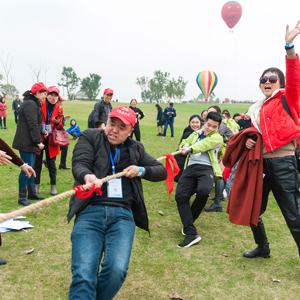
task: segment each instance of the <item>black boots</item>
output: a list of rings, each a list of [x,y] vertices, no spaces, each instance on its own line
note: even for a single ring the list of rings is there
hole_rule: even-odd
[[[223,208],[222,207],[221,201],[223,196],[223,179],[221,179],[215,182],[215,192],[214,203],[210,206],[204,209],[205,212],[222,212]]]
[[[270,258],[270,252],[269,243],[268,243],[263,246],[259,246],[253,250],[245,253],[244,252],[243,257],[250,258],[262,257],[265,258]]]
[[[0,265],[2,265],[6,264],[6,261],[0,258]]]
[[[65,166],[67,165],[60,164],[59,167],[59,169],[66,169],[67,170],[72,168]]]
[[[42,200],[46,198],[43,197],[38,195],[36,189],[35,184],[28,184],[28,199],[35,200]]]
[[[18,204],[20,205],[27,206],[32,204],[27,198],[27,191],[28,190],[19,188],[19,195]]]

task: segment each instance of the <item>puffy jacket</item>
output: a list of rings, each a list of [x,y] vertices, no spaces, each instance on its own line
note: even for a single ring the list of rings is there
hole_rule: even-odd
[[[217,180],[222,178],[222,173],[219,165],[218,160],[221,160],[224,153],[223,142],[223,138],[218,132],[214,131],[209,132],[205,138],[198,142],[197,141],[204,131],[202,128],[198,131],[194,132],[186,139],[182,140],[180,147],[186,146],[194,150],[192,154],[203,152],[207,152],[208,155],[211,162],[215,178]],[[185,167],[186,167],[190,153],[188,153],[185,163]],[[222,151],[220,154],[220,150]]]
[[[53,123],[52,118],[54,118],[58,116],[60,111],[62,114],[63,112],[62,108],[60,108],[58,104],[55,104],[50,120],[50,123],[52,127],[53,130],[54,126],[56,129],[61,129],[63,128],[62,123],[62,116],[60,119],[60,123],[56,125]],[[50,158],[52,158],[56,156],[60,153],[60,146],[53,146],[48,144]],[[43,123],[46,123],[47,113],[47,103],[46,105],[47,100],[42,101],[41,110],[43,118]],[[42,135],[42,139],[44,142],[44,135]],[[41,153],[36,153],[39,154]]]
[[[93,174],[98,178],[103,178],[107,176],[110,163],[110,144],[104,131],[99,129],[87,129],[81,134],[80,138],[76,144],[73,152],[72,165],[72,170],[75,181],[75,185],[84,184],[84,176],[87,174]],[[130,165],[136,165],[145,167],[147,176],[143,178],[155,182],[165,180],[167,176],[167,173],[163,165],[145,151],[144,145],[128,137],[124,145],[128,147],[130,159]],[[144,201],[142,185],[140,177],[131,178],[132,184],[134,202],[132,208],[134,218],[137,226],[145,230],[149,231],[148,218]],[[70,200],[68,218],[68,222],[72,219],[74,215],[85,209],[88,205],[90,198],[86,199],[80,199],[74,196],[72,196]]]
[[[240,127],[237,122],[236,122],[232,119],[225,119],[221,121],[223,121],[223,122],[227,124],[227,125],[233,133],[234,134],[236,134],[238,131],[239,133]]]
[[[30,94],[30,95],[24,97],[24,100],[18,112],[19,116],[16,133],[13,142],[13,148],[20,151],[29,152],[41,152],[38,146],[42,141],[41,133],[42,127],[42,114],[40,109],[41,105],[36,97]]]
[[[94,128],[94,123],[98,120],[104,121],[106,126],[108,116],[110,111],[112,110],[112,106],[110,102],[108,104],[103,100],[101,100],[96,103],[93,110],[90,114],[88,120],[88,128]]]
[[[250,107],[248,112],[250,115],[253,126],[259,129],[259,128],[255,121],[259,114],[260,125],[260,129],[267,152],[272,152],[282,146],[299,137],[300,135],[299,121],[300,111],[300,68],[299,57],[297,53],[296,58],[290,59],[286,57],[286,85],[285,89],[280,89],[274,92],[272,96],[264,102],[264,99],[254,104]],[[292,116],[293,120],[289,115],[284,108],[281,101],[281,96],[284,94]]]

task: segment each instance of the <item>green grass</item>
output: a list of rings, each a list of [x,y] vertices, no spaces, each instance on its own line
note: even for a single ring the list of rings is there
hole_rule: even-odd
[[[255,246],[250,228],[230,224],[227,213],[202,213],[195,224],[202,239],[200,243],[190,248],[184,249],[175,246],[184,239],[180,232],[182,227],[174,198],[174,190],[169,203],[167,189],[164,182],[154,183],[143,181],[144,192],[150,225],[151,235],[137,227],[127,279],[115,299],[168,299],[169,292],[176,291],[185,299],[299,299],[300,291],[299,283],[300,275],[300,266],[297,248],[287,227],[274,198],[270,196],[268,208],[264,216],[264,220],[271,248],[271,259],[260,259],[248,260],[241,257],[246,250],[252,250]],[[0,299],[67,299],[68,289],[71,282],[70,260],[71,254],[70,234],[74,223],[67,224],[66,218],[69,199],[65,199],[27,215],[27,220],[36,227],[25,231],[6,233],[2,235],[3,245],[0,249],[0,257],[7,261],[7,265],[0,266]],[[199,113],[210,105],[204,104],[174,104],[178,115],[175,119],[175,139],[171,141],[169,128],[165,141],[156,136],[157,132],[155,121],[156,111],[154,104],[139,104],[138,107],[147,115],[141,122],[141,137],[147,151],[156,158],[175,151],[183,130],[187,126],[190,115]],[[17,204],[18,194],[18,179],[19,169],[13,165],[0,167],[1,191],[0,212],[9,212],[21,207]],[[86,129],[88,116],[95,102],[68,102],[63,105],[65,114],[75,118],[82,129]],[[71,170],[57,170],[57,188],[59,193],[69,190],[74,185]],[[13,120],[13,113],[9,110],[8,123],[8,130],[0,130],[0,136],[11,145],[14,137],[16,127]],[[50,182],[47,169],[42,169],[40,194],[50,198]],[[236,112],[245,112],[249,106],[245,104],[221,105],[221,109],[228,108],[232,114]],[[72,151],[76,141],[70,140],[67,164],[71,165]],[[24,252],[33,247],[35,251],[27,256]],[[273,278],[280,279],[281,283],[273,282]],[[158,214],[159,209],[164,212],[164,217]],[[227,201],[222,204],[225,212]],[[55,164],[59,165],[60,155]],[[12,102],[8,101],[8,108]],[[213,202],[208,201],[207,206]]]

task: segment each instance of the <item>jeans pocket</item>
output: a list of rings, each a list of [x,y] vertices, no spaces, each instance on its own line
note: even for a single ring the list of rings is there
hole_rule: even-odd
[[[127,216],[131,218],[133,220],[134,220],[133,215],[131,211],[125,208],[121,207],[120,208],[122,212],[123,213]]]

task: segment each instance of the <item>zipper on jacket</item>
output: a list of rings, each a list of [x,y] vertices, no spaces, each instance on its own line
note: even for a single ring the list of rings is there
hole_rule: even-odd
[[[272,153],[273,151],[273,150],[269,137],[268,132],[266,128],[267,128],[265,120],[264,109],[262,106],[263,110],[263,115],[265,126],[266,131],[269,143],[269,145],[271,149]],[[262,104],[264,105],[268,100],[264,103]]]

